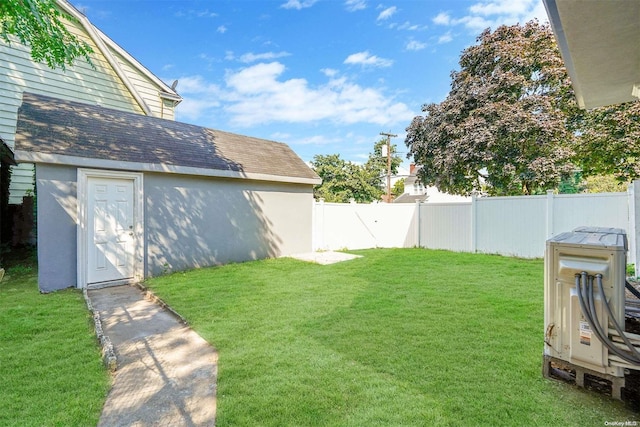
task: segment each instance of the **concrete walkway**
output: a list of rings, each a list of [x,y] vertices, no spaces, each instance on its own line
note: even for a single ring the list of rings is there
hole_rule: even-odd
[[[117,369],[114,374],[113,384],[102,412],[98,426],[110,427],[123,426],[211,426],[215,424],[216,402],[217,353],[208,343],[186,325],[173,313],[145,296],[141,289],[135,286],[124,285],[86,291],[90,304],[99,317],[103,332],[113,346],[117,362]]]

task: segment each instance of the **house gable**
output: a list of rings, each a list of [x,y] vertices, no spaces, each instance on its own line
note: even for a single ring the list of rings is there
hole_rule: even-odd
[[[84,60],[79,59],[65,70],[48,68],[45,64],[34,62],[31,58],[29,48],[15,41],[10,44],[0,42],[0,123],[0,137],[9,147],[13,149],[16,127],[17,111],[22,101],[22,93],[26,91],[47,95],[62,99],[81,101],[139,114],[146,114],[170,119],[174,118],[174,107],[182,100],[173,89],[161,81],[115,43],[97,29],[78,11],[65,0],[56,0],[61,9],[77,19],[77,22],[67,22],[66,26],[70,32],[89,44],[95,52],[91,56],[93,67]],[[27,163],[14,168],[12,174],[10,203],[20,203],[25,192],[33,189],[33,167]]]

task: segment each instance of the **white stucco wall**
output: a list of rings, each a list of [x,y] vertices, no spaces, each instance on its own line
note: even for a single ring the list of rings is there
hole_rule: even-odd
[[[312,211],[313,207],[312,186],[261,182],[248,180],[193,177],[169,174],[145,174],[144,183],[145,200],[146,258],[146,275],[155,275],[168,271],[288,255],[312,251]]]
[[[312,251],[312,212],[313,206],[312,185],[261,182],[244,179],[226,179],[158,173],[145,173],[143,177],[144,223],[144,272],[146,277],[193,268],[308,252]],[[37,168],[37,193],[39,285],[41,290],[50,291],[77,286],[77,167],[39,164]]]

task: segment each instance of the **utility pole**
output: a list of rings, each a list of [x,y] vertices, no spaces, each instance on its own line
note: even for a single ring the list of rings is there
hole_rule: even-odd
[[[397,135],[389,133],[381,132],[380,135],[387,137],[387,186],[386,199],[387,203],[391,203],[391,182],[390,184],[391,176],[391,154],[390,137],[397,137]]]

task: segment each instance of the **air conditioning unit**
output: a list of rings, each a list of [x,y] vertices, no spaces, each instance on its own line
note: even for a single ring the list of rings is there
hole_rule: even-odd
[[[625,377],[631,370],[640,371],[640,336],[625,330],[626,305],[625,300],[627,239],[624,230],[611,228],[581,227],[569,232],[560,234],[547,241],[545,257],[544,310],[545,333],[543,374],[547,377],[558,378],[572,381],[581,386],[589,386],[589,382],[610,387],[608,392],[615,398],[625,400],[625,384]]]

